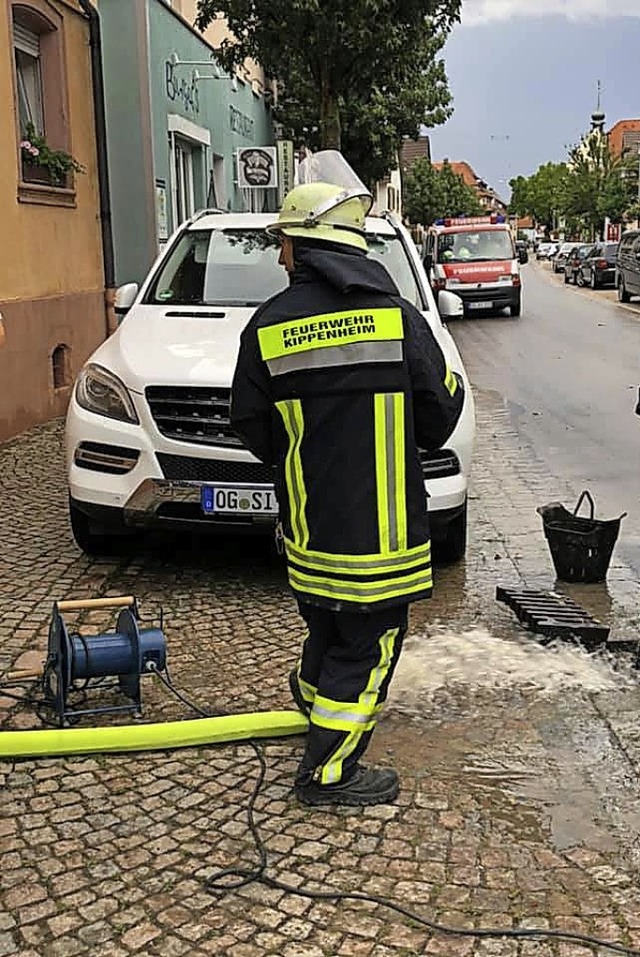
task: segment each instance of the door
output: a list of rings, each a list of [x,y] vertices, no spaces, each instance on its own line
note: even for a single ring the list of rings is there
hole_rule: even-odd
[[[188,142],[176,137],[174,148],[174,187],[176,218],[176,226],[191,217],[195,211],[194,179],[193,170],[193,149]]]
[[[589,283],[591,280],[595,262],[601,255],[601,247],[596,246],[585,259],[583,266],[583,277],[585,282]]]
[[[638,236],[633,243],[626,257],[624,274],[625,282],[628,291],[636,295],[640,295],[640,236]]]

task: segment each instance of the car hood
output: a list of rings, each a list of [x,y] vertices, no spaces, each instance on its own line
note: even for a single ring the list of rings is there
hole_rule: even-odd
[[[118,375],[129,389],[142,394],[147,385],[212,385],[227,387],[231,385],[239,350],[240,334],[254,312],[254,308],[197,307],[193,309],[134,305],[115,333],[93,355],[90,361],[103,365]]]

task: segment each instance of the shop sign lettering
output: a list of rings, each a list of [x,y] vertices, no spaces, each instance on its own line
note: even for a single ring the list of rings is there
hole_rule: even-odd
[[[176,67],[168,59],[165,63],[165,84],[167,96],[172,103],[178,101],[186,112],[190,112],[194,114],[198,114],[200,109],[198,85],[196,80],[193,75],[187,77],[178,75]]]
[[[254,127],[254,120],[250,117],[239,110],[236,107],[229,105],[229,121],[231,130],[236,133],[248,138],[253,137]]]

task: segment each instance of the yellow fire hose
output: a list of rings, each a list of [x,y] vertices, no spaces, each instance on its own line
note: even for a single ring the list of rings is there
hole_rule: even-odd
[[[202,746],[252,739],[288,736],[307,733],[308,719],[297,711],[274,711],[212,716],[187,700],[157,668],[148,667],[146,674],[152,674],[184,703],[188,704],[204,716],[195,719],[170,722],[78,728],[69,727],[38,730],[0,732],[0,759],[160,750]],[[54,614],[69,611],[100,610],[110,608],[136,608],[135,596],[119,596],[96,599],[65,600],[54,604]],[[11,671],[2,676],[6,682],[43,680],[43,670],[23,670]]]
[[[273,711],[203,718],[173,722],[92,728],[72,728],[0,732],[0,759],[105,753],[151,750],[168,750],[185,747],[194,747],[257,738],[279,737],[306,733],[309,721],[297,711]]]

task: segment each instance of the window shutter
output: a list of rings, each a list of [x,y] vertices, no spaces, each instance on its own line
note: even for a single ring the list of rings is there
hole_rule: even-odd
[[[35,58],[39,58],[40,54],[40,38],[38,34],[18,23],[14,22],[13,26],[14,46],[19,50]]]

